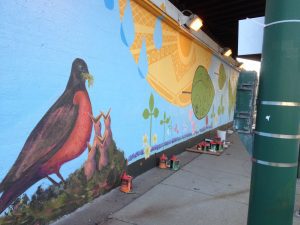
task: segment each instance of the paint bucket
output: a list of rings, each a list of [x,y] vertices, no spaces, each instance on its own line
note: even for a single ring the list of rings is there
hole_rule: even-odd
[[[169,164],[167,156],[163,153],[160,158],[159,167],[159,168],[164,169],[168,168]]]
[[[132,179],[133,177],[126,174],[126,171],[124,171],[121,177],[121,182],[120,191],[125,192],[123,193],[128,193],[132,191]]]
[[[222,141],[226,141],[226,131],[217,130],[217,135],[221,140]]]

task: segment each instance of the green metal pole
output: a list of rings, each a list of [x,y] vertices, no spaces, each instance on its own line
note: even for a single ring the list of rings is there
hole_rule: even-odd
[[[254,145],[251,182],[248,218],[248,225],[292,225],[293,221],[293,217],[298,156],[300,133],[300,21],[300,0],[266,0],[266,11],[263,46],[259,93],[258,96],[258,111],[254,141]]]

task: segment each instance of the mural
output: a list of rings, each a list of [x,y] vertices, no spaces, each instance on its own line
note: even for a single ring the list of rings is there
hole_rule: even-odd
[[[68,1],[5,0],[0,7],[2,18],[0,22],[0,61],[0,100],[3,105],[0,114],[0,143],[0,224],[43,224],[71,212],[119,184],[120,174],[132,163],[140,159],[147,160],[150,156],[185,140],[232,121],[235,103],[236,87],[238,72],[198,43],[170,25],[164,15],[157,15],[138,4],[136,0],[92,0],[88,3]],[[161,4],[163,11],[166,5]],[[72,62],[71,74],[69,70]]]

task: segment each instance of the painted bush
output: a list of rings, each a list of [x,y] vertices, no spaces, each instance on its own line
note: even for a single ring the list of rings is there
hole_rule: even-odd
[[[95,198],[107,192],[121,183],[119,178],[126,167],[126,161],[124,157],[124,153],[117,149],[116,145],[113,140],[108,148],[109,161],[107,166],[100,171],[97,170],[88,181],[83,167],[80,168],[71,173],[64,183],[52,185],[45,187],[39,186],[30,199],[26,193],[17,198],[11,205],[0,220],[1,224],[45,224],[63,215],[68,214],[83,205],[91,201]],[[101,158],[97,154],[96,159]]]
[[[202,46],[169,25],[163,15],[155,15],[132,0],[92,0],[88,2],[58,1],[4,0],[0,8],[1,19],[0,28],[4,35],[0,36],[1,49],[0,54],[0,73],[6,76],[0,76],[0,100],[2,104],[0,126],[0,212],[0,224],[42,224],[71,212],[119,184],[119,175],[132,163],[140,159],[146,159],[152,155],[183,141],[231,121],[235,100],[235,89],[238,73]],[[215,76],[222,73],[223,68],[225,76]],[[165,7],[162,0],[161,8]],[[219,65],[223,65],[222,72]]]

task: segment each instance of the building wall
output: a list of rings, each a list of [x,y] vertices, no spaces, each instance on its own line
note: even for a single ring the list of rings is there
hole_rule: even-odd
[[[0,201],[0,209],[6,209],[13,199],[23,200],[6,210],[8,214],[3,220],[15,218],[24,219],[16,211],[30,208],[28,215],[34,221],[38,220],[37,215],[44,215],[46,221],[72,211],[81,205],[102,194],[118,184],[120,175],[127,165],[151,155],[217,127],[232,121],[238,72],[216,57],[212,52],[171,25],[166,17],[140,5],[135,0],[92,0],[87,2],[74,0],[57,1],[35,0],[23,1],[7,0],[0,3],[0,47],[0,94],[1,106],[0,135],[0,191],[2,195]],[[87,65],[89,72],[93,77],[81,73],[90,81],[85,84],[92,109],[91,113],[85,105],[80,112],[75,100],[75,93],[66,91],[70,88],[75,91],[77,85],[66,86],[71,75],[72,64],[76,58],[82,59]],[[61,180],[54,173],[53,164],[66,181],[65,185],[52,184]],[[76,130],[86,135],[80,139],[71,135]],[[77,118],[91,118],[88,123],[80,123]],[[54,209],[44,213],[43,207]],[[165,5],[161,4],[161,10],[165,11]],[[47,179],[48,174],[54,181]],[[50,203],[49,199],[56,199]],[[90,143],[88,149],[86,142]]]

